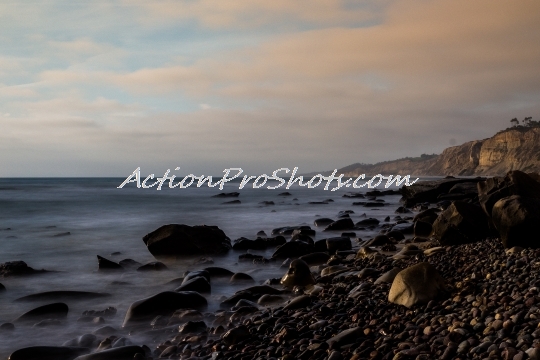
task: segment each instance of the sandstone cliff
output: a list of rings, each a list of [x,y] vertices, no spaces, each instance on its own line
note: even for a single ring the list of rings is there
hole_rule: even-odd
[[[408,158],[368,165],[364,164],[354,164],[338,170],[338,173],[342,173],[348,176],[357,176],[364,173],[370,175],[380,173],[384,175],[393,174],[404,174],[431,176],[467,176],[486,175],[490,176],[503,175],[512,170],[520,170],[526,172],[540,172],[540,128],[528,128],[520,126],[502,131],[488,139],[471,141],[458,146],[447,148],[438,156],[429,155],[418,158]]]

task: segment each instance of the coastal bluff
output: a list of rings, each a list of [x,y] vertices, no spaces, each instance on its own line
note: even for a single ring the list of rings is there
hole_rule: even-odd
[[[515,127],[501,131],[490,138],[467,142],[461,145],[447,148],[439,155],[425,155],[415,158],[406,158],[372,164],[354,164],[338,169],[338,173],[353,177],[363,174],[408,174],[420,176],[474,176],[478,175],[501,176],[512,170],[519,170],[525,172],[540,172],[540,128]]]

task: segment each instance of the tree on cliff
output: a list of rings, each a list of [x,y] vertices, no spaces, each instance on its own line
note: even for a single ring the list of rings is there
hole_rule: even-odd
[[[509,121],[515,126],[517,126],[519,124],[519,120],[516,118],[514,118]]]

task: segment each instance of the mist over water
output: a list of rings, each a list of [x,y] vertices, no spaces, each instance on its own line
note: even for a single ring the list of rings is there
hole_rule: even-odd
[[[159,272],[138,272],[131,270],[120,273],[97,272],[97,254],[116,262],[129,258],[144,264],[155,260],[141,240],[144,235],[165,224],[216,225],[232,240],[242,237],[255,239],[257,231],[264,230],[269,237],[272,229],[285,226],[309,225],[318,232],[314,240],[340,235],[341,232],[322,232],[312,224],[315,219],[321,217],[337,218],[337,212],[344,210],[353,210],[352,219],[356,223],[364,213],[381,221],[388,215],[393,219],[400,195],[380,197],[388,204],[377,209],[353,206],[352,202],[364,200],[341,197],[348,192],[365,192],[373,189],[342,188],[334,192],[324,190],[324,183],[316,188],[293,186],[288,190],[283,186],[273,191],[265,188],[253,189],[250,185],[239,191],[237,182],[227,183],[223,191],[216,188],[194,186],[187,188],[138,189],[133,183],[118,189],[124,178],[34,178],[30,179],[0,179],[0,263],[19,260],[25,261],[31,268],[57,271],[39,275],[1,279],[8,291],[0,293],[0,323],[9,322],[29,310],[55,301],[13,302],[16,298],[44,291],[63,290],[91,291],[109,293],[110,297],[87,300],[61,300],[70,306],[66,326],[39,328],[17,323],[14,333],[5,333],[0,336],[0,358],[4,359],[13,351],[21,347],[39,345],[60,346],[66,341],[106,325],[120,329],[126,310],[132,302],[162,291],[173,290],[176,286],[166,282],[184,275],[184,271],[200,269],[211,265],[192,265],[198,258],[174,262],[164,261],[170,270]],[[259,265],[248,262],[238,262],[238,256],[246,251],[231,251],[223,256],[212,256],[215,262],[212,266],[222,266],[232,271],[250,273],[259,284],[269,278],[281,277],[285,271],[279,268],[281,262]],[[76,322],[84,310],[102,310],[109,306],[115,306],[119,311],[115,317],[100,325]],[[217,309],[221,298],[230,295],[246,285],[231,286],[224,280],[212,282],[212,294],[207,296],[210,311]],[[380,229],[356,231],[356,235],[366,240],[378,233]],[[219,192],[240,192],[238,198],[214,198]],[[151,339],[132,337],[134,343],[151,345]],[[274,249],[250,252],[270,257]],[[222,204],[222,202],[239,199],[242,204]],[[307,204],[328,199],[334,200],[326,204]],[[261,205],[261,201],[273,201],[276,205]],[[293,196],[277,196],[284,191],[290,192]],[[114,281],[123,281],[124,285],[110,284]],[[113,256],[114,251],[122,254]],[[384,181],[378,188],[384,188]]]

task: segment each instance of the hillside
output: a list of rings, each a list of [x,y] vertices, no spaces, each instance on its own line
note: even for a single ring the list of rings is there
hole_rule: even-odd
[[[472,141],[445,149],[440,155],[425,155],[415,158],[406,158],[372,164],[353,164],[338,170],[338,174],[342,173],[346,176],[357,176],[361,174],[373,175],[379,173],[384,175],[395,174],[405,174],[429,176],[465,176],[486,175],[490,176],[503,175],[512,170],[519,170],[527,172],[540,172],[540,128],[536,127],[532,128],[518,126],[501,131],[490,138]]]

